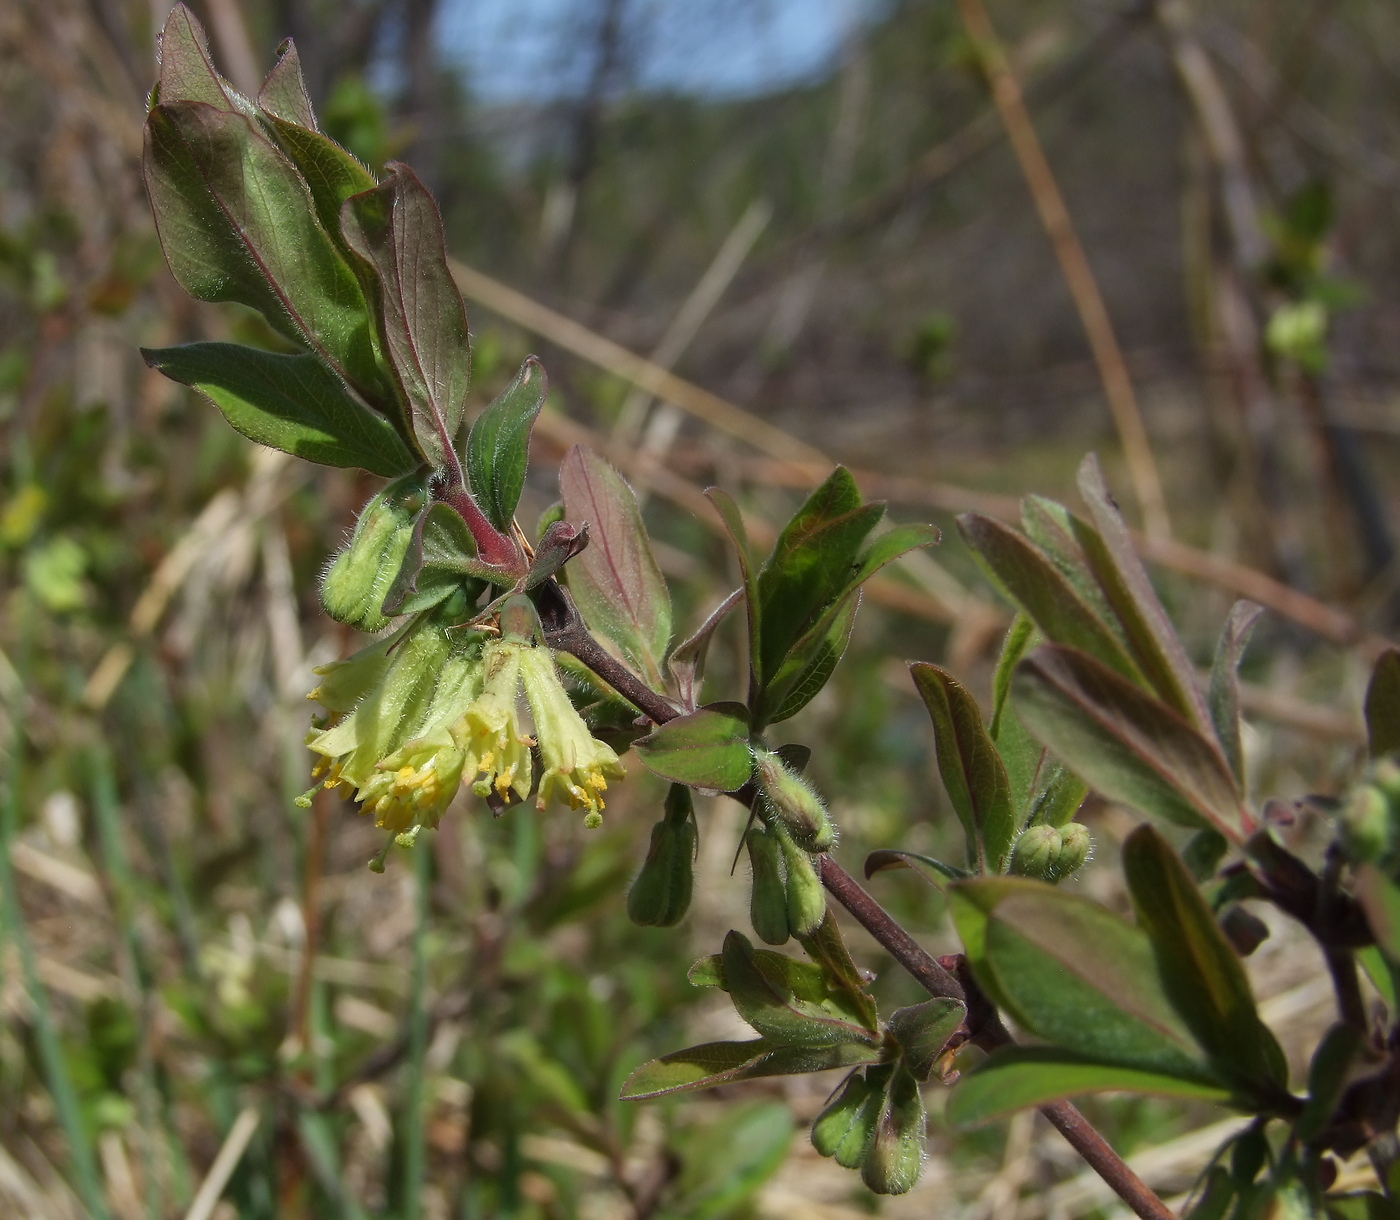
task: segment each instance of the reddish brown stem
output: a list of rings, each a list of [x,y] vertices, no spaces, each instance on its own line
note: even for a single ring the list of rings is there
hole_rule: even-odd
[[[827,854],[819,855],[821,879],[828,892],[933,996],[970,1000],[959,980],[917,943],[875,899]],[[583,626],[566,594],[552,581],[542,587],[539,610],[549,644],[572,655],[660,725],[682,714],[668,700],[648,687],[600,646]],[[1122,1200],[1143,1220],[1174,1220],[1173,1215],[1071,1103],[1056,1101],[1040,1108],[1042,1113]],[[978,1044],[989,1047],[1010,1039],[995,1017],[976,1033]]]
[[[896,961],[931,994],[967,1000],[962,985],[903,929],[857,882],[828,855],[821,856],[821,878],[826,888]],[[1172,1213],[1071,1103],[1062,1101],[1040,1106],[1040,1111],[1111,1188],[1142,1220],[1174,1220]],[[979,1045],[1010,1040],[998,1021],[994,1027],[977,1031]]]

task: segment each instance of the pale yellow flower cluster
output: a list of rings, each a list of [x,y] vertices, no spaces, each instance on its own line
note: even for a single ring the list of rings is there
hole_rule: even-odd
[[[599,825],[607,781],[626,774],[614,750],[594,737],[564,691],[550,649],[515,638],[489,639],[477,632],[455,632],[422,620],[342,661],[316,670],[323,680],[311,696],[328,709],[330,722],[309,733],[306,745],[322,757],[315,771],[326,787],[350,790],[379,826],[407,841],[423,826],[434,827],[464,782],[480,797],[493,796],[509,804],[526,800],[534,784],[532,750],[537,744],[543,766],[535,802],[542,811],[551,798],[586,812],[585,826]],[[534,734],[528,733],[521,719],[521,686],[533,718]]]

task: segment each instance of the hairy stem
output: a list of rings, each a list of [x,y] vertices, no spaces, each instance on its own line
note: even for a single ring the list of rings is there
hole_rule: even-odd
[[[933,996],[959,999],[975,1006],[963,985],[947,968],[925,950],[863,887],[826,853],[818,857],[821,880],[831,894],[913,978]],[[571,601],[561,587],[552,581],[542,587],[539,608],[548,644],[575,657],[659,725],[682,714],[667,698],[652,690],[600,646],[583,625]],[[1062,1101],[1041,1106],[1040,1111],[1090,1166],[1142,1220],[1174,1220],[1173,1214],[1071,1103]],[[987,1050],[1011,1040],[991,1008],[989,1016],[972,1035]]]

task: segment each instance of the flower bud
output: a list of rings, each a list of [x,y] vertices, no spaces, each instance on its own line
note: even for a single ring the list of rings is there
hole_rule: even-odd
[[[907,1070],[897,1066],[890,1082],[874,1136],[861,1164],[862,1179],[871,1190],[880,1194],[905,1194],[916,1184],[921,1173],[926,1143],[926,1115],[917,1082]]]
[[[782,945],[789,939],[787,896],[780,868],[781,847],[776,837],[766,832],[761,825],[753,825],[746,834],[745,842],[750,858],[753,884],[750,911],[751,924],[756,935],[768,945]]]
[[[793,935],[800,937],[811,936],[820,925],[826,913],[825,893],[808,852],[796,844],[780,824],[773,827],[781,843],[787,874],[786,890],[788,926]]]
[[[388,485],[364,506],[349,542],[327,567],[321,582],[321,603],[333,619],[367,632],[378,632],[390,622],[382,611],[383,602],[397,576],[410,543],[415,519],[423,504],[423,485],[417,476],[406,476]]]
[[[1061,848],[1061,836],[1056,828],[1045,825],[1028,827],[1015,843],[1008,871],[1016,875],[1048,880],[1055,875]]]
[[[757,748],[753,752],[755,767],[755,778],[765,800],[766,810],[774,818],[781,821],[795,842],[807,851],[818,852],[827,850],[834,842],[834,830],[821,799],[803,777],[787,767],[776,754]]]
[[[1092,840],[1088,828],[1081,823],[1071,822],[1059,828],[1059,835],[1061,841],[1054,879],[1058,880],[1069,876],[1079,869],[1089,857],[1092,846]]]
[[[823,1156],[831,1157],[844,1168],[856,1168],[861,1165],[873,1141],[885,1100],[885,1086],[893,1070],[890,1065],[877,1065],[851,1075],[835,1099],[822,1111],[813,1124],[810,1138],[815,1149]]]
[[[1375,785],[1363,785],[1352,793],[1342,810],[1342,825],[1344,837],[1351,852],[1362,860],[1375,860],[1385,854],[1391,842],[1393,817],[1390,803],[1383,791]]]
[[[1400,763],[1393,757],[1386,757],[1377,761],[1373,768],[1372,781],[1391,801],[1400,801]]]
[[[691,899],[696,838],[689,789],[674,784],[667,799],[666,816],[652,828],[650,846],[646,859],[628,894],[627,910],[632,922],[642,926],[672,927],[685,915]]]

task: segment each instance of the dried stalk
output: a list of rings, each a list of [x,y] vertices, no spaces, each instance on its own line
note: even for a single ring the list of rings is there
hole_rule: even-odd
[[[1050,239],[1088,339],[1119,436],[1147,533],[1158,540],[1171,537],[1162,483],[1120,345],[1097,282],[1071,220],[1062,195],[1026,109],[1018,82],[980,0],[958,0],[958,9],[967,32],[979,50],[997,108],[1040,217]]]

